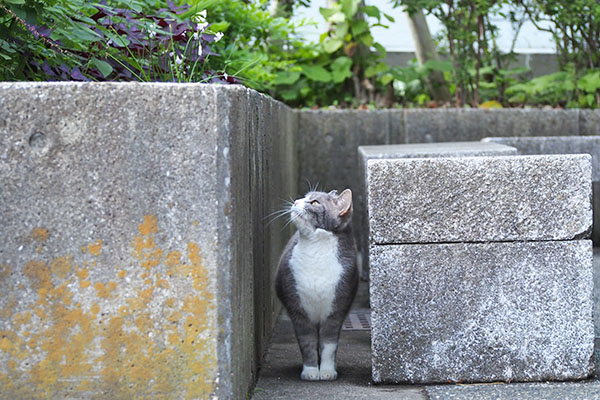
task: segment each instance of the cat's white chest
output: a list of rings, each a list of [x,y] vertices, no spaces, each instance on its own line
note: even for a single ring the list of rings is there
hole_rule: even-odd
[[[344,270],[337,257],[338,239],[334,234],[318,228],[310,239],[300,238],[293,250],[290,261],[290,265],[296,284],[296,288],[300,299],[301,305],[306,312],[311,322],[316,323],[323,322],[332,313],[337,285]]]

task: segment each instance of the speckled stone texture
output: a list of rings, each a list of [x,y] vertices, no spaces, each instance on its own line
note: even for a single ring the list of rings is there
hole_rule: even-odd
[[[476,142],[454,142],[394,145],[364,146],[358,147],[361,170],[361,179],[362,186],[360,193],[366,193],[366,186],[367,164],[368,160],[375,159],[418,158],[485,156],[517,155],[518,153],[515,148],[495,143]],[[357,233],[359,246],[361,250],[363,279],[368,279],[369,263],[368,259],[369,235],[369,226],[366,196],[361,195],[354,201],[358,201],[358,209],[366,211],[358,213],[361,220],[360,225],[364,229],[359,229]]]
[[[375,246],[371,249],[372,369],[374,381],[388,383],[408,382],[415,383],[561,380],[586,378],[594,371],[592,361],[594,334],[592,315],[592,242],[587,240],[572,241],[495,243],[420,244]]]
[[[485,143],[495,143],[515,147],[520,155],[564,154],[590,154],[592,157],[592,181],[596,182],[600,181],[600,136],[546,136],[544,137],[492,137],[481,139]]]
[[[545,137],[493,137],[481,139],[483,142],[503,144],[517,148],[519,153],[523,155],[558,154],[590,154],[592,158],[593,206],[594,214],[592,238],[596,246],[600,245],[600,136],[547,136]]]
[[[367,182],[370,231],[371,244],[454,242],[518,241],[531,240],[567,240],[587,237],[591,231],[592,221],[591,192],[591,157],[587,155],[544,155],[538,156],[477,157],[420,159],[369,160]]]

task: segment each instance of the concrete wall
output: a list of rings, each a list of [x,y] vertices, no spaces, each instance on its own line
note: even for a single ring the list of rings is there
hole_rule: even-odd
[[[253,381],[277,311],[269,288],[277,255],[286,236],[277,223],[266,229],[262,220],[277,198],[285,198],[295,193],[295,114],[283,105],[244,88],[206,85],[142,84],[17,83],[0,85],[0,221],[0,398],[128,398],[149,397],[242,399]]]
[[[366,211],[359,206],[364,203],[364,194],[360,184],[360,165],[357,149],[357,145],[366,145],[472,141],[491,136],[539,136],[600,135],[600,110],[512,109],[495,109],[491,110],[469,109],[401,109],[395,110],[361,111],[300,111],[298,133],[299,159],[298,189],[303,192],[307,190],[307,180],[313,184],[317,182],[323,190],[351,188],[354,194],[355,207],[353,223],[356,237],[359,231],[365,229],[360,222],[360,214]]]

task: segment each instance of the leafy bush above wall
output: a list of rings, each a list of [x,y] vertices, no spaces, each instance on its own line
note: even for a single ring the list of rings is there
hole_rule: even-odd
[[[9,0],[10,8],[0,5],[0,73],[0,80],[84,80],[194,81],[232,81],[211,67],[210,57],[215,55],[210,46],[222,35],[212,32],[203,15],[198,15],[196,21],[179,17],[190,7],[186,6],[176,7],[171,1],[163,8],[154,8],[147,2],[134,1],[114,2],[102,4],[76,0],[56,0],[52,5],[36,0]]]
[[[390,16],[361,0],[332,0],[319,10],[327,25],[318,42],[309,44],[299,33],[301,28],[311,22],[291,20],[294,11],[309,1],[275,0],[104,0],[99,2],[80,0],[4,0],[0,5],[0,80],[88,80],[202,82],[241,83],[297,107],[362,107],[423,106],[512,107],[519,106],[598,107],[600,102],[600,4],[595,0],[554,1],[534,0],[392,0],[412,13],[424,11],[436,15],[442,22],[445,30],[436,46],[447,61],[431,60],[392,67],[385,63],[386,50],[373,40],[372,28],[397,23],[402,9]],[[526,19],[549,31],[556,40],[561,69],[558,73],[530,80],[526,69],[510,67],[515,59],[514,53],[502,54],[496,43],[498,32],[492,17],[503,17],[512,22],[515,36]],[[443,78],[435,84],[454,96],[451,104],[433,100],[431,77],[433,72]]]

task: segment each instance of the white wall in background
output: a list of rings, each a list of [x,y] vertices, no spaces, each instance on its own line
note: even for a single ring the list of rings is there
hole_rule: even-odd
[[[367,4],[374,5],[384,12],[395,18],[395,23],[388,23],[384,20],[384,24],[389,25],[389,29],[379,28],[373,28],[374,39],[385,47],[388,51],[411,52],[415,49],[404,14],[399,7],[394,9],[390,1],[382,0],[367,0]],[[515,47],[516,53],[555,53],[555,45],[550,34],[538,31],[532,23],[527,21],[520,30]],[[314,42],[318,41],[319,35],[325,31],[325,22],[319,11],[319,7],[327,7],[327,0],[312,0],[310,8],[298,8],[294,19],[310,18],[317,23],[318,27],[308,26],[302,29],[305,38]],[[505,51],[510,50],[514,35],[510,22],[498,17],[492,20],[499,27],[500,33],[498,43],[501,49]],[[428,25],[432,35],[440,34],[442,26],[439,20],[432,16],[427,16]]]

